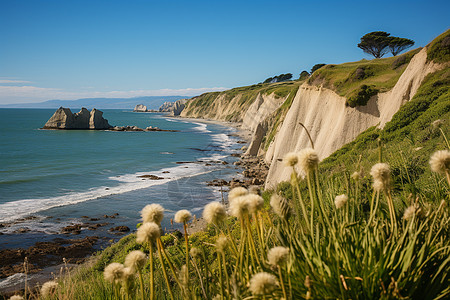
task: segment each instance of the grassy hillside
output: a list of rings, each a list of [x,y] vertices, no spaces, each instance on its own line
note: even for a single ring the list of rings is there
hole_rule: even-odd
[[[238,122],[242,121],[243,114],[247,111],[249,107],[255,100],[258,94],[265,95],[269,95],[273,94],[275,97],[284,98],[291,94],[291,92],[296,90],[303,81],[285,81],[287,82],[273,83],[262,83],[254,85],[235,88],[221,92],[206,93],[194,98],[188,102],[184,112],[189,116],[200,114],[203,115],[215,116],[214,107],[214,101],[221,101],[225,105],[233,103],[230,113],[225,117],[225,121]]]
[[[419,48],[395,57],[367,60],[364,59],[360,61],[347,63],[336,65],[331,64],[323,67],[312,74],[307,83],[314,85],[321,85],[334,91],[338,94],[349,99],[357,94],[360,90],[362,86],[367,86],[371,87],[378,92],[384,92],[389,90],[394,86],[412,58],[417,53],[422,49]]]

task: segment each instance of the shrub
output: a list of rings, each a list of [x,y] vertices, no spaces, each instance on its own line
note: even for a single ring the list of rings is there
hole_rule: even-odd
[[[377,94],[378,92],[378,88],[377,90],[374,86],[370,86],[363,84],[365,85],[361,85],[359,89],[355,91],[354,92],[346,101],[346,105],[351,107],[353,108],[357,106],[365,106],[371,97]]]

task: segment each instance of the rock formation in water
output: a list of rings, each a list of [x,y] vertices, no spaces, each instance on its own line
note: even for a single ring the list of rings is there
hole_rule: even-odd
[[[78,113],[73,114],[69,108],[60,107],[47,122],[42,129],[83,129],[100,130],[109,129],[112,127],[107,120],[103,118],[103,112],[95,109],[95,107],[90,113],[86,108],[82,108]]]
[[[147,112],[148,110],[146,106],[142,104],[137,104],[139,105],[136,105],[133,111],[136,112]]]

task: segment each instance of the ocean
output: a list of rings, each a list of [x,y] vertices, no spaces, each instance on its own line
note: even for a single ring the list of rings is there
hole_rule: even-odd
[[[239,175],[241,171],[232,164],[237,159],[229,155],[239,152],[242,145],[237,143],[236,129],[219,124],[178,118],[170,118],[158,113],[136,113],[124,110],[105,110],[103,115],[111,125],[135,125],[142,128],[152,126],[180,132],[128,132],[73,130],[44,130],[40,129],[54,113],[54,109],[0,109],[0,225],[0,250],[10,248],[26,248],[39,241],[51,240],[57,236],[74,238],[75,236],[61,234],[61,230],[68,225],[86,222],[86,217],[93,220],[100,219],[109,224],[95,230],[83,229],[75,238],[93,235],[101,237],[97,247],[104,247],[106,242],[121,237],[109,230],[117,226],[128,226],[133,232],[140,221],[140,211],[146,204],[160,203],[166,210],[162,228],[173,229],[170,220],[177,210],[186,209],[200,218],[204,204],[221,199],[221,190],[207,185],[207,181],[220,178],[228,180]],[[164,178],[159,180],[141,178],[142,175],[153,175]]]

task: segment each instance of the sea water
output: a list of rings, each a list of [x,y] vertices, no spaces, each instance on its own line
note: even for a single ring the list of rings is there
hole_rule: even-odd
[[[55,110],[39,109],[0,109],[0,222],[7,225],[0,228],[0,249],[32,246],[37,241],[52,240],[67,225],[86,222],[86,217],[98,219],[109,224],[93,231],[84,228],[79,236],[96,235],[106,240],[116,236],[108,230],[119,225],[127,226],[133,231],[140,220],[140,211],[146,204],[155,203],[163,205],[166,211],[162,227],[168,229],[172,228],[170,220],[178,209],[187,209],[199,218],[204,205],[211,201],[221,201],[222,191],[208,186],[206,182],[218,178],[229,179],[238,175],[240,171],[232,164],[236,159],[229,155],[243,146],[236,143],[235,129],[221,125],[177,118],[170,118],[158,113],[138,113],[120,110],[104,110],[104,116],[111,125],[133,125],[143,128],[151,126],[179,132],[127,132],[79,130],[44,130],[40,129],[53,114]],[[164,179],[154,180],[138,177],[142,175],[155,175]],[[114,218],[104,218],[114,214],[119,214]]]

